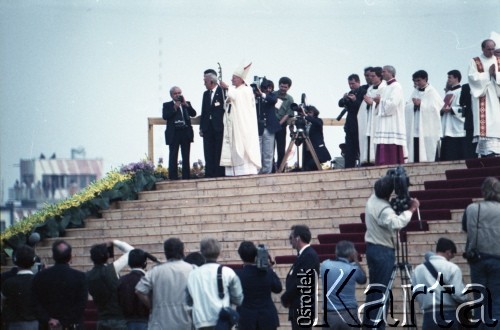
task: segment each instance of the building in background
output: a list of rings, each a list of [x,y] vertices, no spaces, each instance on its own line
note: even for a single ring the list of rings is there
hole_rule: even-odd
[[[90,183],[103,177],[103,159],[84,159],[85,151],[82,149],[72,149],[72,159],[67,159],[57,158],[54,153],[48,160],[43,154],[37,159],[21,159],[19,164],[20,170],[20,178],[15,182],[13,186],[8,188],[7,202],[2,208],[2,230],[14,223],[31,214],[46,204],[51,204],[67,198],[89,185]],[[76,159],[76,154],[83,154],[83,158]]]

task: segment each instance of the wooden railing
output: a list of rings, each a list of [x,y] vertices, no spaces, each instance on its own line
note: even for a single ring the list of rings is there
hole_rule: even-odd
[[[166,121],[162,118],[154,117],[148,117],[148,161],[154,161],[154,125],[166,125]],[[324,126],[343,126],[345,123],[345,119],[338,121],[333,118],[322,118]],[[191,125],[199,125],[200,121],[200,116],[191,119]]]

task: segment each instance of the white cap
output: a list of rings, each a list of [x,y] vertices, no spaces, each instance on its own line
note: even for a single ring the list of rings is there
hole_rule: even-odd
[[[490,35],[490,39],[494,41],[495,43],[495,49],[500,49],[500,34],[494,31],[492,31]]]
[[[247,64],[249,65],[241,65],[234,71],[233,75],[234,75],[241,78],[241,79],[245,81],[246,78],[250,69],[250,67],[252,63]]]

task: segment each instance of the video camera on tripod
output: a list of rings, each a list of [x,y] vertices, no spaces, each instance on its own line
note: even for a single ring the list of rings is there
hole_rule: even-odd
[[[293,103],[290,106],[292,111],[298,113],[291,120],[290,124],[291,128],[291,132],[290,135],[292,139],[295,139],[295,145],[300,146],[304,140],[306,135],[308,134],[307,129],[307,123],[305,119],[306,111],[307,113],[306,94],[302,92],[301,100],[301,104]]]
[[[390,200],[391,206],[398,215],[410,208],[410,201],[411,199],[409,193],[410,180],[406,173],[405,169],[401,165],[387,171],[386,175],[392,177],[394,185],[394,189],[396,196]]]

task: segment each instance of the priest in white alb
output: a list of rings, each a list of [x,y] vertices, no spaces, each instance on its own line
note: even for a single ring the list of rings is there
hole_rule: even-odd
[[[435,88],[428,83],[428,75],[426,71],[422,70],[418,70],[412,76],[415,87],[410,100],[406,105],[405,113],[408,155],[408,162],[431,162],[435,161],[442,132],[440,111],[443,107],[444,103],[441,97]]]
[[[500,35],[497,33],[492,33],[492,37],[497,40],[488,39],[484,40],[481,45],[482,49],[482,54],[472,59],[469,66],[468,75],[469,84],[471,89],[474,126],[474,142],[478,142],[476,152],[482,157],[494,156],[500,154],[500,71],[500,57],[494,56],[494,52],[500,43]]]
[[[221,81],[221,86],[227,90],[227,100],[228,108],[226,111],[224,119],[224,137],[220,165],[225,167],[225,172],[226,176],[233,176],[257,174],[261,167],[261,157],[256,113],[255,98],[252,88],[244,83],[251,65],[251,63],[235,70],[231,79],[233,86],[229,86],[225,83]]]
[[[371,84],[368,88],[359,109],[357,118],[358,120],[358,130],[360,153],[360,162],[361,166],[375,164],[375,150],[373,140],[374,130],[376,117],[374,114],[375,108],[377,105],[373,99],[380,96],[387,83],[382,78],[382,67],[374,67],[368,70]]]

